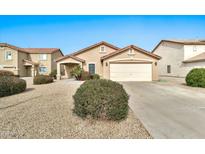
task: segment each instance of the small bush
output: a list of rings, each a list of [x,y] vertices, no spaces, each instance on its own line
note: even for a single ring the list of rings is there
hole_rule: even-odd
[[[92,79],[91,78],[91,77],[89,73],[90,72],[83,71],[81,74],[81,80],[83,81]]]
[[[93,79],[100,79],[100,75],[96,74],[92,75],[90,75],[90,78]]]
[[[83,118],[90,116],[95,119],[119,120],[125,119],[127,117],[128,111],[128,101],[129,97],[122,85],[116,82],[114,82],[110,80],[98,79],[100,80],[89,80],[84,82],[77,90],[74,96],[73,95],[74,101],[74,113]]]
[[[187,74],[186,78],[186,82],[188,86],[197,87],[201,87],[205,88],[205,68],[195,68],[197,69],[193,69]]]
[[[51,72],[49,75],[51,77],[55,79],[57,78],[57,70],[56,69],[52,71]]]
[[[22,79],[16,78],[18,77],[10,76],[0,76],[0,97],[7,96],[14,94],[20,93],[23,92],[26,88],[26,81]]]
[[[81,79],[81,75],[83,71],[83,69],[78,65],[76,66],[72,69],[70,73],[72,73],[70,74],[76,78],[76,80],[80,80]]]
[[[47,75],[37,75],[39,76],[35,76],[33,80],[33,84],[37,85],[41,84],[45,84],[52,83],[53,82],[53,78]]]
[[[0,76],[14,76],[14,73],[10,71],[4,70],[0,70]]]

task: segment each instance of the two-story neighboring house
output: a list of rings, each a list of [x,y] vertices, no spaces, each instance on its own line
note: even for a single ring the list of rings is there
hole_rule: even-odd
[[[160,76],[184,77],[186,76],[188,72],[194,68],[205,68],[205,41],[203,40],[162,40],[154,49],[152,52],[162,57],[159,62],[159,66],[158,67]]]
[[[21,48],[5,43],[0,43],[0,70],[8,70],[14,72],[14,74],[23,77],[35,76],[37,74],[43,74],[48,75],[51,71],[56,69],[57,68],[56,59],[57,59],[63,56],[63,55],[60,49],[56,48]]]

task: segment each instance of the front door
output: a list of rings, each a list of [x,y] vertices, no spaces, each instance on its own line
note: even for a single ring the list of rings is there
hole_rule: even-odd
[[[94,73],[95,75],[95,64],[89,64],[89,73],[93,75]]]

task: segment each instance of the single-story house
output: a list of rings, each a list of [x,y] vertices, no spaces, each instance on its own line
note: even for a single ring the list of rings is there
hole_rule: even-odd
[[[103,41],[95,44],[68,55],[60,58],[56,60],[57,64],[57,78],[60,79],[61,77],[61,66],[63,65],[65,69],[65,74],[67,78],[71,78],[70,72],[74,66],[79,65],[86,71],[87,71],[91,74],[100,74],[101,78],[114,80],[115,81],[151,81],[158,80],[158,62],[161,57],[153,53],[147,51],[141,48],[132,45],[122,48],[117,47],[109,43]]]

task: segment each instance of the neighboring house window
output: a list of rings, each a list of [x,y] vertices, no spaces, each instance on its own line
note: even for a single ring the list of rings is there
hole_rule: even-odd
[[[197,46],[195,44],[193,47],[193,51],[196,52],[197,50]]]
[[[167,73],[171,73],[171,65],[167,65]]]
[[[47,54],[40,54],[39,57],[40,60],[47,60]]]
[[[5,56],[5,60],[12,60],[12,52],[10,51],[6,51]]]
[[[39,73],[47,73],[48,71],[47,67],[43,66],[44,67],[39,67]]]
[[[95,64],[89,64],[89,73],[91,74],[95,74]]]
[[[101,46],[100,48],[100,52],[107,52],[105,50],[105,46]]]

